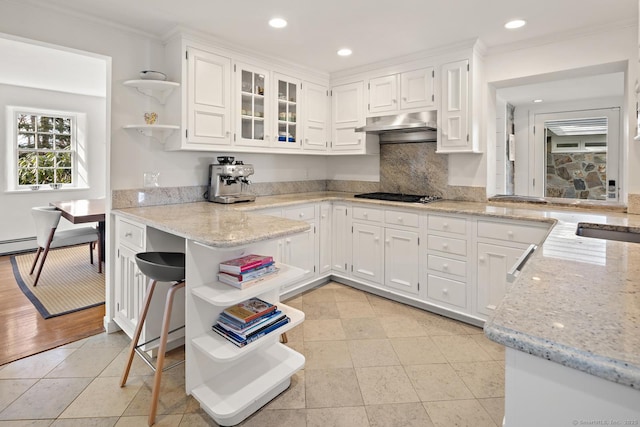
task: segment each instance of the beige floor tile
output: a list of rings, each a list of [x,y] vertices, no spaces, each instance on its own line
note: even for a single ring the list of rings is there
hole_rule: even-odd
[[[327,319],[325,320],[307,320],[303,322],[304,338],[305,342],[314,341],[337,340],[341,340],[345,339],[345,334],[340,319]]]
[[[454,401],[426,402],[424,405],[431,419],[436,427],[496,427],[496,425],[489,415],[480,404],[477,400],[458,400]]]
[[[387,339],[376,339],[374,340],[358,340],[348,341],[349,350],[354,367],[388,366],[401,364],[389,340]]]
[[[37,382],[37,379],[10,379],[6,380],[0,380],[0,412],[2,411]]]
[[[148,427],[148,416],[122,416],[115,425],[115,427]],[[156,417],[154,427],[174,427],[179,425],[182,419],[182,414],[176,414],[172,415],[159,415]]]
[[[453,363],[451,365],[458,375],[472,392],[476,398],[491,398],[504,396],[504,388],[505,376],[504,369],[497,361],[489,361],[487,362],[475,362]]]
[[[413,337],[411,338],[392,338],[390,341],[402,365],[412,365],[436,363],[446,363],[445,357],[435,345],[430,337]]]
[[[305,353],[305,347],[303,342],[301,341],[293,341],[295,342],[288,341],[285,345],[290,348],[299,353],[304,355]]]
[[[324,289],[343,289],[347,288],[351,289],[351,287],[334,281],[330,281],[321,287]]]
[[[303,303],[320,302],[336,302],[335,298],[334,289],[324,287],[320,287],[306,292],[302,294],[302,299]]]
[[[483,334],[472,335],[472,337],[477,344],[490,355],[493,360],[504,361],[505,357],[505,347],[502,345],[492,341]]]
[[[302,310],[305,314],[305,321],[311,320],[326,319],[340,319],[340,314],[336,302],[332,301],[326,302],[306,302],[302,304]]]
[[[140,377],[134,377],[129,379],[127,385],[122,388],[119,385],[119,378],[115,377],[95,378],[88,386],[65,411],[61,414],[60,418],[106,417],[121,416],[134,398],[142,385],[142,381]]]
[[[448,318],[424,311],[420,316],[417,316],[417,320],[424,329],[426,335],[434,336],[437,335],[460,335],[468,333],[461,325],[462,323]]]
[[[504,396],[499,398],[495,398],[477,399],[498,426],[502,426],[504,416],[505,404]]]
[[[291,383],[289,388],[275,398],[265,406],[265,409],[304,409],[306,404],[305,385],[305,370],[299,371],[291,377]]]
[[[465,331],[467,334],[478,335],[484,335],[484,332],[482,327],[480,327],[464,323],[461,322],[460,325]]]
[[[118,347],[108,347],[97,349],[93,347],[87,347],[86,345],[76,350],[57,366],[46,375],[47,378],[76,377],[97,377],[118,355],[122,349]]]
[[[284,409],[278,410],[264,409],[254,414],[241,423],[238,427],[258,427],[277,426],[306,427],[306,409]]]
[[[5,421],[0,421],[0,427],[46,427],[51,425],[55,421],[52,419],[47,420],[27,420]]]
[[[317,342],[306,342],[304,346],[304,354],[306,359],[305,370],[337,368],[352,368],[353,364],[351,358],[346,341],[319,341]]]
[[[360,406],[359,407],[331,408],[311,409],[307,410],[306,427],[325,427],[329,426],[336,427],[370,427],[369,421],[364,407]]]
[[[342,325],[346,339],[350,340],[367,339],[386,338],[386,333],[380,322],[377,318],[352,318],[348,319],[342,319]]]
[[[304,321],[303,323],[287,331],[287,337],[289,342],[302,342],[304,339]]]
[[[371,307],[370,302],[348,301],[341,301],[336,303],[340,316],[340,318],[344,319],[353,318],[373,318],[376,316]]]
[[[413,308],[406,305],[371,294],[367,294],[367,298],[376,316],[383,317],[413,317],[414,315]]]
[[[119,419],[118,417],[106,417],[104,418],[88,418],[66,419],[58,419],[54,421],[51,425],[51,427],[111,427],[115,426]]]
[[[424,330],[420,324],[415,319],[407,317],[381,317],[379,320],[388,338],[405,337],[417,337],[426,335]]]
[[[86,339],[86,341],[82,347],[101,348],[116,348],[123,349],[129,346],[131,339],[122,331],[109,334],[98,334],[90,337]]]
[[[65,409],[87,386],[91,381],[91,379],[83,378],[65,378],[63,379],[42,379],[9,405],[5,410],[0,413],[0,419],[8,420],[27,419],[52,419],[58,417]]]
[[[218,424],[210,417],[202,411],[194,413],[185,413],[178,427],[218,427]]]
[[[301,295],[297,295],[295,296],[282,301],[285,304],[293,307],[300,308],[302,307],[302,297]]]
[[[162,377],[158,402],[157,414],[181,414],[186,411],[188,398],[185,391],[185,383],[184,376],[176,375],[168,375],[166,371]],[[144,382],[135,396],[122,414],[124,416],[143,416],[149,413],[154,376],[141,377]]]
[[[87,337],[64,345],[56,348],[60,349],[73,349],[81,347],[92,337]]]
[[[424,407],[421,403],[403,403],[401,404],[396,404],[376,405],[366,406],[366,409],[371,427],[434,427]]]
[[[388,366],[386,367],[376,367],[356,368],[356,373],[364,401],[366,405],[372,405],[392,403],[401,403],[418,402],[419,398],[411,384],[402,366]]]
[[[353,406],[359,406],[363,405],[363,401],[357,377],[354,369],[325,369],[321,370],[305,370],[306,402],[307,408],[346,407]]]
[[[448,361],[452,363],[459,362],[484,361],[488,361],[492,360],[491,356],[477,344],[471,335],[451,335],[447,336],[433,336],[432,339],[438,348],[444,355]]]
[[[129,355],[129,349],[125,347],[113,360],[99,375],[101,377],[113,376],[120,377],[122,374]],[[130,371],[128,376],[140,376],[153,375],[153,372],[149,366],[145,363],[141,357],[136,354],[133,359]]]
[[[446,363],[440,364],[417,365],[405,366],[405,369],[409,378],[421,401],[436,401],[460,399],[469,399],[474,397],[472,393],[450,365]]]
[[[335,301],[340,302],[352,301],[357,302],[369,302],[366,293],[357,289],[352,288],[348,287],[343,287],[339,288],[336,288],[334,292]]]
[[[39,378],[43,377],[61,363],[68,357],[76,351],[76,349],[54,349],[21,359],[6,365],[0,370],[0,379],[18,379]]]

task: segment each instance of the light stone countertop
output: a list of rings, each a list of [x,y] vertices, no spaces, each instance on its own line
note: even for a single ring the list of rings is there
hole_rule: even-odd
[[[487,217],[539,221],[555,224],[546,239],[529,260],[492,317],[485,323],[485,333],[490,339],[510,347],[634,388],[640,388],[640,244],[611,241],[577,236],[575,232],[578,222],[602,224],[605,229],[619,227],[640,228],[640,215],[630,215],[606,208],[602,210],[571,207],[493,202],[488,203],[441,201],[427,204],[390,202],[353,198],[351,194],[335,192],[319,192],[260,197],[255,202],[228,206],[204,203],[135,208],[112,211],[166,231],[210,245],[233,246],[304,231],[306,223],[274,217],[251,214],[252,210],[282,207],[325,201],[346,201],[427,212],[478,215]]]

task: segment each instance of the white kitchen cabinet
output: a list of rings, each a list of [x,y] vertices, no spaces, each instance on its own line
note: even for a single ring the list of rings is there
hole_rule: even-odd
[[[318,237],[318,274],[322,276],[330,273],[332,267],[331,250],[332,228],[332,204],[329,202],[324,202],[320,204],[318,226],[319,230]]]
[[[435,71],[434,67],[426,67],[426,68],[370,79],[368,83],[368,106],[367,114],[374,116],[383,113],[395,113],[407,110],[416,111],[416,110],[434,108],[435,106],[435,94],[434,89]]]
[[[329,92],[329,87],[309,82],[303,82],[302,92],[304,104],[303,124],[303,150],[308,151],[319,151],[324,152],[328,150],[328,145],[330,124],[329,119],[330,115]]]
[[[384,264],[385,286],[406,293],[416,295],[419,293],[419,236],[417,232],[386,228],[385,233]]]
[[[280,289],[300,280],[303,272],[295,267],[279,264],[280,272],[243,291],[215,280],[220,262],[249,253],[267,253],[273,246],[272,240],[245,247],[229,249],[219,249],[206,246],[193,241],[187,241],[187,301],[187,325],[185,383],[186,391],[200,403],[202,409],[220,425],[236,425],[290,386],[290,377],[305,366],[305,357],[279,342],[279,335],[304,322],[304,313],[279,301]],[[212,331],[211,327],[225,308],[253,297],[257,297],[274,304],[290,318],[290,322],[273,332],[243,347],[238,347]]]
[[[282,239],[283,245],[283,262],[301,269],[305,272],[301,280],[309,280],[316,276],[317,269],[316,254],[318,253],[317,244],[317,222],[315,210],[316,205],[303,205],[295,207],[283,209],[283,216],[286,218],[305,221],[310,225],[310,229],[304,232],[293,235]]]
[[[440,115],[441,124],[440,129],[441,133],[437,145],[437,151],[442,153],[453,152],[473,152],[473,141],[470,134],[469,123],[470,117],[469,100],[469,60],[462,60],[445,64],[441,67],[442,87],[442,97]]]
[[[478,282],[477,293],[477,305],[476,310],[481,314],[488,316],[492,314],[498,304],[502,299],[506,292],[508,284],[507,279],[507,273],[516,262],[525,249],[525,248],[510,247],[486,243],[478,243],[477,248],[477,278]]]
[[[383,268],[384,262],[383,229],[381,226],[358,223],[353,223],[352,228],[352,275],[376,284],[383,284],[384,277],[383,276],[384,272]]]
[[[236,145],[264,148],[270,146],[271,129],[270,124],[273,120],[270,103],[273,96],[270,84],[270,74],[269,70],[253,65],[236,62],[234,66],[235,82],[234,88],[235,98],[235,112],[236,122],[234,138]]]
[[[349,275],[349,267],[351,264],[351,207],[348,205],[335,203],[332,207],[331,224],[331,263],[333,272],[342,275]]]
[[[274,83],[273,92],[276,96],[274,99],[272,129],[276,129],[271,137],[273,146],[281,148],[298,150],[302,149],[302,134],[299,122],[301,115],[300,107],[302,98],[301,95],[301,81],[297,79],[277,73],[273,73],[273,79]]]
[[[398,74],[392,75],[374,78],[369,80],[368,87],[368,113],[371,114],[398,111]]]
[[[365,153],[372,140],[371,136],[361,132],[355,132],[355,128],[364,125],[365,120],[364,109],[364,100],[363,93],[364,83],[361,81],[332,87],[331,91],[332,103],[332,132],[331,151],[336,152]]]

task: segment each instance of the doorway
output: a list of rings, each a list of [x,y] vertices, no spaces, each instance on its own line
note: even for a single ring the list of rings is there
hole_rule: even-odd
[[[621,144],[620,137],[620,108],[614,108],[557,112],[553,113],[535,114],[533,133],[535,151],[534,162],[530,166],[532,170],[532,192],[535,196],[568,199],[583,199],[593,201],[619,201],[619,148]]]

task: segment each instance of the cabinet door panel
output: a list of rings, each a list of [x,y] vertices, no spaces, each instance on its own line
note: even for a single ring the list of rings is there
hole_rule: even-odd
[[[398,110],[397,97],[397,75],[390,75],[369,80],[369,101],[368,108],[370,113],[392,112]]]
[[[305,275],[302,280],[307,279],[313,276],[316,270],[315,265],[315,224],[311,223],[311,228],[303,233],[299,233],[284,239],[285,263],[305,270]]]
[[[385,229],[385,265],[385,285],[391,288],[412,294],[418,294],[419,264],[418,234],[414,232],[410,232],[399,230]]]
[[[333,124],[332,149],[337,151],[344,150],[355,150],[362,146],[363,140],[361,134],[355,132],[355,128],[363,124],[364,119],[363,108],[363,82],[357,82],[355,83],[337,86],[332,89],[332,112]]]
[[[326,151],[328,147],[328,108],[328,88],[313,83],[305,82],[303,89],[305,103],[304,122],[304,141],[303,146],[305,150],[309,150]]]
[[[270,129],[270,123],[273,119],[270,108],[270,100],[273,95],[269,77],[269,71],[252,65],[236,63],[234,67],[235,73],[235,82],[236,100],[234,117],[237,117],[235,140],[238,145],[260,147],[264,148],[270,146],[271,140]]]
[[[353,241],[352,253],[353,275],[367,280],[376,283],[382,284],[383,262],[383,253],[384,249],[381,241],[382,233],[382,227],[355,223],[353,226]]]
[[[230,75],[231,65],[230,59],[194,48],[188,48],[188,97],[187,110],[188,142],[193,143],[224,145],[231,145],[230,120],[230,107],[231,99],[230,95],[231,79]]]
[[[319,231],[318,235],[319,243],[319,272],[321,275],[329,272],[332,267],[331,251],[332,221],[332,208],[330,203],[324,203],[320,205]]]
[[[332,214],[331,221],[332,227],[331,250],[332,270],[338,273],[347,274],[349,264],[351,264],[351,235],[349,232],[349,207],[342,205],[334,205],[332,209]]]
[[[290,77],[274,73],[274,88],[273,92],[276,96],[273,108],[274,114],[273,126],[272,145],[277,147],[293,149],[302,149],[302,136],[299,125],[299,120],[301,116],[300,103],[302,99],[301,94],[301,81]]]
[[[443,99],[441,111],[442,115],[442,126],[440,142],[438,149],[444,151],[448,150],[457,151],[471,151],[471,144],[469,140],[468,119],[469,121],[469,73],[468,69],[469,63],[468,59],[447,64],[442,67],[442,94]]]
[[[524,250],[523,248],[515,248],[483,243],[478,243],[477,248],[478,261],[477,290],[477,311],[487,316],[491,314],[504,296],[508,285],[507,278],[507,273],[511,267],[515,264]]]
[[[407,109],[431,107],[435,106],[434,85],[434,67],[407,72],[401,74],[401,96],[400,105],[401,109]]]

